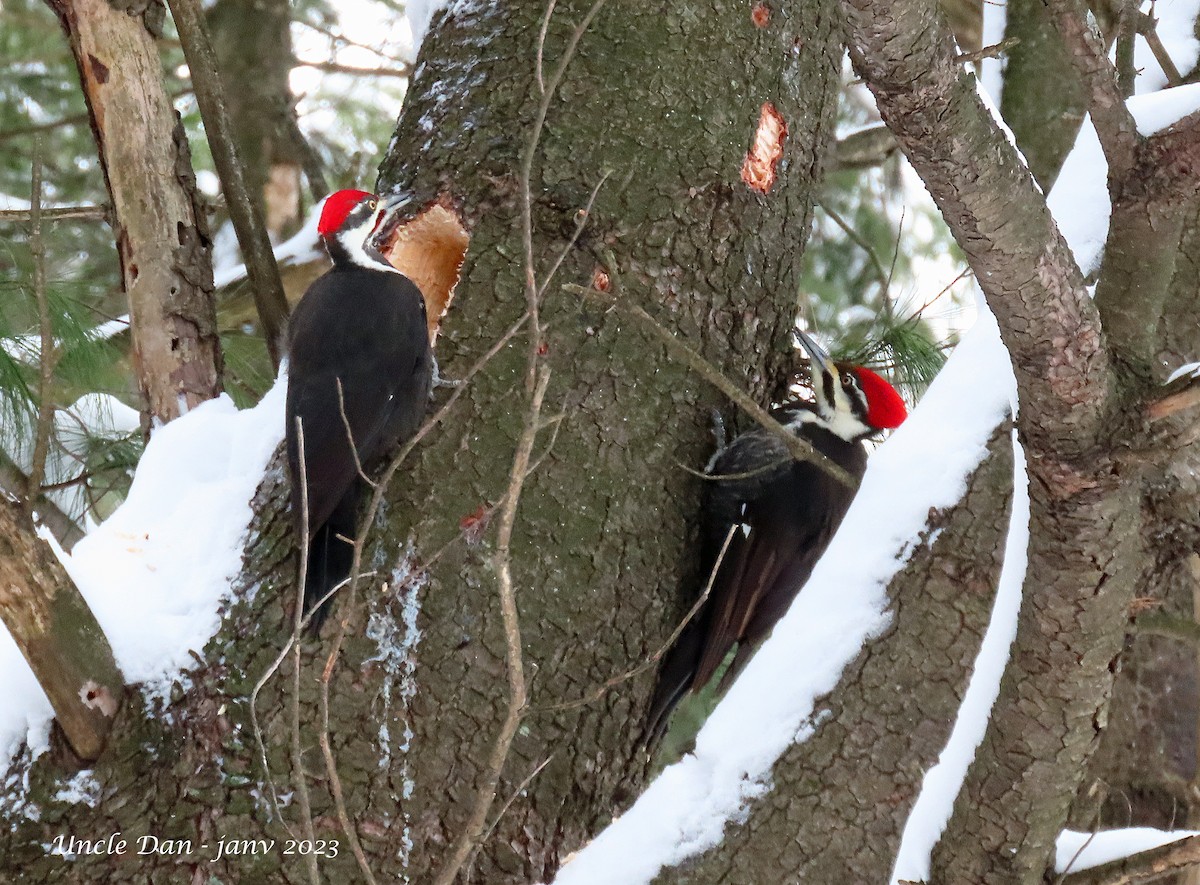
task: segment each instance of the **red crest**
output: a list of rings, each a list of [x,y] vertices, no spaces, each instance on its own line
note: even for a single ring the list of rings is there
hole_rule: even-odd
[[[348,189],[339,191],[329,196],[324,205],[318,227],[318,232],[320,236],[324,237],[334,233],[340,228],[350,213],[366,199],[377,199],[374,194],[365,191]]]
[[[881,429],[895,429],[907,418],[907,408],[903,399],[893,386],[878,374],[866,368],[857,367],[852,370],[857,374],[868,405],[866,420],[871,426]]]

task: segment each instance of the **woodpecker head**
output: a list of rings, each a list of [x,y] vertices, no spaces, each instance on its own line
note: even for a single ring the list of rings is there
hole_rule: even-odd
[[[797,330],[801,344],[809,355],[817,420],[831,432],[848,441],[861,439],[884,429],[895,429],[907,418],[907,409],[901,395],[880,375],[864,367],[833,362],[827,353],[805,334]]]
[[[318,232],[335,264],[347,262],[375,269],[386,260],[368,241],[385,213],[385,204],[376,194],[358,190],[341,190],[329,196],[326,201],[318,225]]]

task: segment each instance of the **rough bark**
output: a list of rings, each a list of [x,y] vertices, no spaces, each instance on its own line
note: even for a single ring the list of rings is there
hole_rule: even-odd
[[[1137,627],[1128,638],[1114,692],[1108,725],[1072,816],[1075,827],[1137,825],[1195,827],[1200,821],[1196,798],[1200,697],[1197,679],[1197,645],[1179,633],[1165,635],[1142,627],[1152,617],[1164,616],[1184,625],[1195,621],[1200,578],[1194,563],[1200,547],[1200,525],[1194,504],[1200,494],[1200,458],[1193,445],[1174,453],[1166,466],[1148,473],[1143,501],[1143,542],[1149,552],[1149,565],[1139,581]],[[1200,271],[1194,258],[1200,248],[1200,213],[1190,211],[1178,250],[1173,282],[1156,325],[1157,356],[1153,370],[1160,380],[1200,352],[1200,320],[1195,293],[1200,289]],[[1173,422],[1186,429],[1191,419],[1186,412]]]
[[[699,482],[676,463],[701,465],[708,454],[712,389],[671,360],[633,321],[564,293],[559,283],[593,283],[598,269],[761,400],[783,373],[813,189],[833,133],[839,53],[833,4],[817,0],[775,10],[760,28],[742,3],[707,1],[653,8],[602,6],[552,99],[532,173],[533,252],[539,282],[567,249],[562,267],[540,306],[550,380],[545,414],[563,417],[539,434],[511,545],[531,702],[502,776],[491,820],[504,813],[462,880],[493,883],[540,881],[635,794],[647,763],[633,742],[654,678],[650,670],[587,706],[553,709],[642,662],[681,618],[690,581]],[[469,814],[507,701],[502,636],[487,511],[503,491],[528,398],[523,385],[529,341],[519,337],[471,380],[447,421],[404,463],[366,558],[377,574],[359,603],[336,599],[334,616],[350,615],[350,632],[332,673],[330,733],[349,815],[378,878],[429,882]],[[262,491],[246,586],[186,691],[172,693],[163,716],[126,715],[93,775],[106,791],[94,809],[55,803],[53,771],[33,766],[30,795],[42,816],[0,830],[0,870],[86,882],[214,876],[226,881],[305,881],[303,859],[280,855],[214,860],[217,836],[286,838],[253,748],[246,695],[277,653],[293,599],[289,521],[277,472]],[[543,2],[455,7],[433,23],[382,178],[384,189],[411,192],[415,210],[436,199],[460,215],[473,237],[456,298],[437,339],[445,374],[459,377],[526,309],[519,166],[541,98],[535,76]],[[305,647],[300,693],[301,738],[317,837],[340,840],[341,854],[319,861],[329,881],[356,877],[315,746],[319,720],[313,681],[323,669],[329,638]],[[137,869],[95,856],[66,865],[40,848],[68,822],[76,832],[125,831],[194,839],[187,855],[138,857]],[[291,658],[257,703],[278,792],[291,793]],[[765,195],[744,185],[740,170],[767,100],[789,126],[774,184]],[[546,82],[589,3],[558,2],[543,47]],[[582,236],[566,249],[590,191],[604,179]],[[296,805],[283,809],[283,822],[299,827]],[[522,780],[547,759],[546,766],[518,793]]]
[[[931,514],[923,543],[887,587],[892,622],[847,668],[837,689],[819,703],[812,735],[786,752],[772,769],[772,790],[749,807],[746,822],[731,825],[720,845],[703,858],[659,879],[674,882],[777,882],[781,883],[886,882],[894,865],[900,837],[927,770],[938,760],[954,722],[991,614],[1009,524],[1013,471],[1011,425],[1005,421],[992,436],[986,457],[971,478],[965,496],[951,509]]]
[[[209,236],[205,219],[195,202],[195,184],[187,142],[165,89],[152,30],[162,27],[162,4],[134,2],[128,10],[101,0],[47,0],[63,25],[75,58],[116,217],[115,230],[123,283],[129,299],[136,376],[144,399],[144,423],[165,422],[221,392],[222,363],[216,324]]]

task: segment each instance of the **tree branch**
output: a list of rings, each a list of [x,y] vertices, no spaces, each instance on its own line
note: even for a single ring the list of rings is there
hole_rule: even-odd
[[[70,206],[66,207],[42,207],[39,214],[43,220],[98,220],[112,225],[112,212],[109,206]],[[0,210],[0,222],[7,221],[21,223],[32,221],[33,209],[28,210]]]
[[[1118,81],[1117,72],[1108,58],[1102,39],[1087,23],[1086,12],[1078,0],[1053,0],[1049,4],[1052,18],[1084,82],[1089,112],[1108,164],[1110,181],[1123,181],[1133,167],[1139,139],[1135,123],[1125,102],[1126,96]]]
[[[289,308],[269,238],[256,204],[249,192],[233,136],[216,61],[197,0],[168,0],[178,30],[205,125],[205,130],[226,199],[227,207],[238,238],[273,367],[278,370],[283,348],[283,338]]]
[[[83,760],[92,761],[100,757],[113,722],[123,700],[124,682],[109,644],[92,611],[48,546],[37,537],[17,506],[0,495],[0,619],[8,629],[50,700],[56,719],[73,751]]]
[[[505,638],[505,654],[509,693],[507,712],[490,754],[471,814],[454,844],[449,857],[434,880],[436,885],[452,885],[464,863],[477,848],[486,826],[488,813],[495,799],[497,786],[512,743],[525,710],[527,699],[519,618],[511,569],[511,543],[517,510],[539,427],[539,417],[550,377],[549,367],[542,365],[530,401],[524,427],[513,458],[508,487],[500,515],[493,566],[498,583]]]

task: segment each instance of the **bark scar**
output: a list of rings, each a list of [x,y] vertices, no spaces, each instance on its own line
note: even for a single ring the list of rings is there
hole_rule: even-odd
[[[741,179],[750,189],[762,194],[768,194],[776,180],[776,167],[783,154],[784,145],[788,132],[788,127],[783,117],[770,101],[763,103],[757,128],[753,142],[745,158],[741,171]]]
[[[450,207],[448,199],[444,198],[427,206],[414,216],[388,229],[390,223],[385,219],[380,248],[391,264],[411,279],[421,292],[426,304],[429,337],[432,345],[436,340],[441,321],[453,299],[470,238],[459,213]]]

